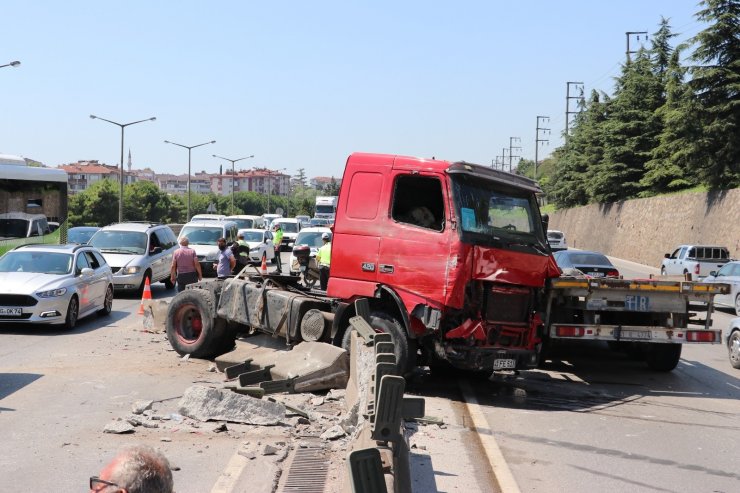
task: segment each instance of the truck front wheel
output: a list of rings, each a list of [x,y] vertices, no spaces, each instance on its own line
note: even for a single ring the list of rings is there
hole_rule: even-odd
[[[369,324],[376,332],[387,333],[391,335],[394,345],[394,351],[396,359],[397,374],[402,376],[413,370],[416,362],[416,341],[408,339],[400,323],[393,317],[383,312],[373,312],[370,316]],[[345,332],[342,341],[342,347],[349,352],[351,344],[351,333],[354,329],[350,325]]]
[[[181,355],[188,355],[199,358],[209,358],[222,354],[230,349],[233,345],[234,338],[228,336],[226,328],[226,321],[217,317],[213,310],[209,292],[197,288],[183,291],[174,297],[168,308],[166,325],[167,337],[174,350]]]
[[[667,372],[673,370],[679,362],[682,348],[682,344],[656,344],[658,343],[648,345],[645,356],[649,368],[655,371]]]

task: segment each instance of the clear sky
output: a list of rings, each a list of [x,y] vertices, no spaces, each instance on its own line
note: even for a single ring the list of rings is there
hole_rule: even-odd
[[[193,171],[217,172],[223,161],[211,157],[213,153],[233,159],[254,154],[255,158],[237,164],[237,169],[261,166],[293,172],[304,167],[308,176],[341,176],[347,155],[355,151],[391,153],[488,164],[509,145],[509,137],[521,137],[522,157],[533,159],[536,115],[550,115],[551,142],[540,150],[541,159],[562,142],[567,81],[584,81],[587,95],[593,88],[610,92],[626,53],[626,31],[655,31],[662,15],[669,18],[681,42],[703,28],[696,20],[697,0],[676,0],[360,1],[99,1],[4,0],[2,4],[2,38],[0,64],[20,59],[22,66],[0,68],[0,153],[21,155],[53,166],[92,158],[111,165],[120,160],[120,128],[88,117],[91,113],[122,124],[155,116],[158,120],[126,127],[125,151],[131,149],[135,169],[149,166],[159,173],[184,173],[187,169],[187,150],[163,143],[164,139],[191,146],[215,139],[217,143],[192,150]]]

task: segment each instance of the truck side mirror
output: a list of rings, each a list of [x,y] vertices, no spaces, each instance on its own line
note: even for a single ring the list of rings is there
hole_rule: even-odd
[[[665,255],[664,253],[664,258],[669,259],[671,258],[671,254],[667,253]]]
[[[543,228],[546,233],[549,228],[549,214],[546,214],[546,213],[542,215],[542,222]]]
[[[718,272],[716,271],[710,271],[709,276],[712,277],[717,277]]]

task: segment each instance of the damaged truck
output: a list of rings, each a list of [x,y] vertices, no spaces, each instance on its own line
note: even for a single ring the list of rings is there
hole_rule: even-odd
[[[210,358],[232,349],[237,335],[259,332],[281,337],[288,346],[303,341],[323,341],[348,348],[357,299],[367,299],[369,324],[374,330],[392,335],[398,373],[403,375],[420,363],[435,369],[454,368],[477,371],[517,370],[537,367],[548,345],[559,339],[599,339],[640,352],[652,370],[669,371],[677,365],[682,343],[721,343],[721,331],[711,329],[712,297],[727,286],[653,280],[643,282],[608,279],[563,278],[546,241],[547,219],[541,216],[536,197],[542,192],[533,180],[474,164],[378,154],[356,153],[348,157],[341,185],[333,230],[331,271],[326,293],[300,285],[298,276],[264,274],[246,268],[238,275],[225,280],[199,281],[174,297],[169,306],[166,324],[168,339],[177,353]],[[689,308],[703,306],[708,317],[697,321]]]

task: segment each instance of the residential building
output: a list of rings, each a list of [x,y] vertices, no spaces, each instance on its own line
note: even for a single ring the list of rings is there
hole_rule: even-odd
[[[341,177],[337,178],[333,177],[326,177],[321,176],[315,177],[310,179],[309,184],[313,188],[319,190],[323,190],[327,188],[331,184],[332,180],[336,183],[337,187],[341,186],[342,179]]]
[[[78,193],[87,189],[93,184],[107,178],[118,181],[120,176],[120,169],[116,166],[112,166],[99,163],[97,160],[82,160],[75,163],[56,166],[68,173],[68,187],[70,194]],[[125,173],[125,183],[132,183],[137,178],[133,175]]]
[[[264,168],[258,168],[245,171],[243,170],[237,171],[233,177],[230,171],[225,172],[227,173],[211,175],[211,191],[220,195],[229,195],[232,191],[232,185],[235,192],[244,191],[249,191],[263,194],[280,195],[287,196],[290,188],[290,176],[279,171],[271,170]]]

